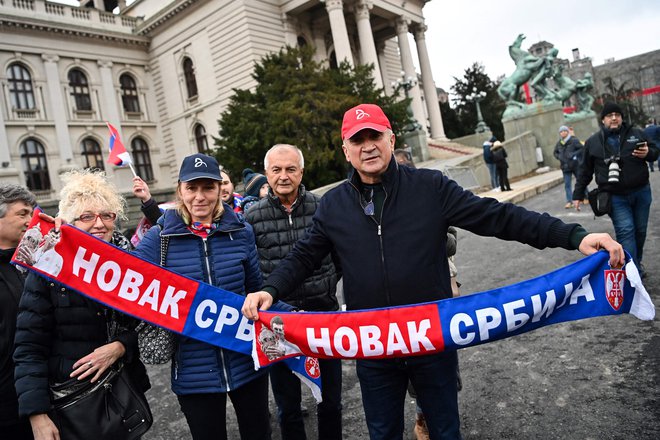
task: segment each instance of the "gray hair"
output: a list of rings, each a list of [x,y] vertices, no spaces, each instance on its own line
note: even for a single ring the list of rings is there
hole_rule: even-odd
[[[15,184],[0,184],[0,218],[2,218],[6,215],[9,205],[16,202],[21,201],[34,208],[36,205],[36,196],[25,187]]]
[[[301,169],[304,169],[304,157],[302,151],[297,147],[293,145],[289,144],[276,144],[269,149],[266,153],[264,157],[264,170],[268,170],[268,157],[271,152],[281,149],[289,149],[294,151],[298,153],[299,159],[299,165]]]

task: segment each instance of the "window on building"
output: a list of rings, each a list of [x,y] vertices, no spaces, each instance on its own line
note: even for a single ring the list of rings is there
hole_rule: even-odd
[[[205,154],[209,154],[210,150],[208,144],[207,134],[204,126],[200,124],[196,124],[194,128],[194,134],[196,142],[197,147],[199,152]]]
[[[129,112],[136,113],[140,112],[139,98],[137,86],[135,80],[131,75],[127,74],[122,74],[120,77],[120,84],[122,96],[122,101],[123,107],[125,112]]]
[[[330,53],[329,60],[329,65],[330,69],[338,69],[338,64],[336,54],[334,50]]]
[[[153,181],[154,177],[148,144],[142,138],[136,137],[131,143],[133,163],[137,174],[145,181]]]
[[[195,72],[193,63],[191,59],[186,56],[183,60],[183,69],[186,86],[187,90],[187,94],[188,98],[192,98],[198,96],[198,91],[196,81]]]
[[[75,105],[75,109],[79,111],[91,111],[92,109],[89,87],[86,75],[79,69],[74,68],[69,71],[68,75],[69,85],[71,90],[71,94],[74,99]]]
[[[92,138],[85,138],[81,143],[81,153],[86,169],[98,170],[103,171],[104,169],[104,160],[102,152],[100,146],[98,142]]]
[[[51,185],[49,176],[46,156],[44,148],[40,142],[32,138],[28,138],[20,144],[20,153],[21,161],[26,180],[26,186],[31,190],[47,190],[51,189]]]
[[[26,67],[20,63],[12,63],[7,70],[7,74],[10,97],[12,107],[19,110],[35,109],[34,89],[30,73]]]

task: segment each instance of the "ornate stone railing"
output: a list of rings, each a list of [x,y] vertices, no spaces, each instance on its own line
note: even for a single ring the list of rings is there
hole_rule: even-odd
[[[0,13],[10,16],[15,16],[19,19],[40,19],[55,23],[61,23],[69,25],[80,25],[97,29],[125,33],[129,30],[132,34],[134,28],[143,21],[139,18],[117,15],[96,9],[72,6],[40,0],[0,0]]]

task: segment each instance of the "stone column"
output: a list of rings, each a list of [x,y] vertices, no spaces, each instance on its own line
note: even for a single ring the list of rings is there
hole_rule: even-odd
[[[408,36],[408,21],[404,18],[399,18],[396,22],[396,30],[402,65],[406,77],[414,78],[416,83],[410,90],[409,95],[412,100],[412,108],[414,117],[424,130],[426,129],[426,116],[423,107],[419,85],[417,81],[417,76],[414,67],[411,50],[409,45]]]
[[[44,63],[47,83],[48,93],[51,105],[53,118],[55,123],[56,141],[57,143],[56,147],[59,151],[62,164],[62,168],[73,165],[73,152],[68,128],[66,107],[67,105],[63,95],[59,77],[58,66],[59,57],[57,55],[43,54],[42,59]]]
[[[429,56],[425,42],[425,32],[428,26],[420,24],[415,27],[414,33],[422,76],[422,82],[430,125],[431,138],[446,140],[439,104],[436,87],[433,79]]]
[[[352,66],[354,66],[353,58],[350,45],[343,10],[343,4],[342,0],[323,0],[326,6],[326,9],[328,13],[337,62],[339,64],[345,60]]]
[[[377,87],[382,88],[383,86],[382,77],[376,49],[373,37],[372,29],[370,23],[370,14],[369,10],[374,6],[371,0],[359,0],[355,5],[355,16],[357,24],[359,40],[361,49],[361,62],[363,65],[374,64],[373,76]]]
[[[120,105],[117,101],[114,84],[112,69],[113,63],[110,61],[105,61],[99,60],[97,63],[99,67],[101,82],[101,95],[102,99],[100,113],[102,119],[109,122],[116,127],[121,137],[121,126]],[[128,148],[128,145],[124,145]],[[122,140],[124,140],[122,135]]]

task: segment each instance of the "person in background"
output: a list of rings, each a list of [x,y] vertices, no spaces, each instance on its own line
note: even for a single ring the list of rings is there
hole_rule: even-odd
[[[163,267],[195,280],[213,285],[240,295],[261,287],[262,281],[252,227],[220,201],[221,176],[219,165],[215,158],[200,153],[185,157],[180,169],[176,193],[176,207],[165,211],[158,221],[159,227],[151,227],[134,252],[135,255],[154,264],[160,264],[163,245],[165,255]],[[252,358],[248,355],[221,348],[181,335],[176,335],[177,347],[173,357],[171,375],[172,390],[176,395],[194,440],[227,439],[226,424],[227,396],[231,399],[237,417],[241,438],[247,440],[265,440],[271,438],[268,408],[268,369],[255,371]],[[284,310],[293,310],[288,306],[277,303]]]
[[[626,123],[623,118],[624,114],[622,108],[614,102],[606,102],[601,112],[601,128],[587,139],[585,144],[584,159],[581,163],[573,195],[574,208],[579,209],[586,186],[594,176],[599,189],[610,193],[611,201],[611,209],[609,215],[612,221],[617,239],[631,255],[643,278],[647,275],[642,264],[643,250],[645,243],[652,196],[647,163],[657,160],[660,154],[658,147],[653,141],[647,139],[643,131]]]
[[[495,141],[491,148],[492,157],[496,168],[500,187],[500,191],[510,191],[512,190],[509,183],[508,176],[508,164],[506,159],[508,156],[505,149],[503,145],[500,141]]]
[[[221,169],[221,175],[222,179],[221,184],[221,197],[222,201],[231,207],[235,212],[240,213],[242,212],[242,205],[243,198],[240,194],[235,192],[234,189],[235,189],[229,173],[226,169]]]
[[[50,384],[65,382],[75,376],[80,380],[97,381],[107,369],[121,359],[132,380],[139,390],[146,392],[150,387],[146,369],[139,358],[135,320],[34,273],[29,273],[20,302],[15,341],[15,382],[21,416],[28,417],[36,440],[59,440],[59,431],[47,413],[51,410]],[[116,230],[115,219],[124,217],[125,201],[103,173],[89,171],[74,171],[61,176],[65,183],[60,193],[59,212],[58,216],[68,223],[104,241],[126,250],[130,249],[130,242]]]
[[[565,191],[566,202],[565,209],[570,209],[573,205],[572,201],[573,189],[572,180],[574,175],[577,181],[577,173],[579,168],[579,164],[583,156],[583,146],[575,136],[571,135],[569,127],[562,125],[559,129],[560,138],[555,146],[553,153],[554,157],[560,162],[560,166],[563,174]],[[583,198],[586,199],[586,194]]]
[[[0,189],[0,431],[5,438],[19,440],[27,440],[33,438],[31,426],[27,419],[20,419],[18,413],[18,402],[14,382],[14,363],[12,357],[14,350],[14,340],[19,302],[23,292],[25,277],[10,261],[30,222],[36,202],[35,195],[22,186],[13,184],[1,184]]]
[[[653,118],[649,118],[644,130],[644,134],[646,135],[647,139],[653,142],[657,146],[655,147],[660,147],[660,126],[658,126],[656,122]],[[649,169],[652,173],[654,170],[654,162],[650,160],[649,165]],[[660,159],[658,159],[658,167],[660,172]]]
[[[268,194],[268,182],[266,177],[262,174],[254,172],[251,168],[247,168],[243,170],[244,193],[244,197],[241,205],[243,212],[247,212],[247,210],[257,202]]]
[[[264,156],[264,167],[270,190],[269,194],[260,200],[246,212],[245,217],[254,229],[261,270],[265,279],[286,256],[312,223],[312,218],[322,197],[307,191],[302,183],[304,168],[304,157],[299,148],[288,144],[276,144]],[[305,439],[306,435],[301,407],[301,381],[281,362],[270,366],[271,385],[278,409],[278,420],[283,440]],[[319,359],[322,384],[322,402],[316,406],[318,425],[317,438],[342,440],[342,406],[341,402],[342,372],[341,359]],[[336,294],[336,286],[339,276],[331,257],[327,256],[317,270],[303,282],[300,288],[288,295],[282,297],[283,301],[304,311],[337,311],[339,306]]]
[[[491,188],[494,190],[498,190],[498,186],[497,171],[495,163],[493,160],[491,149],[493,143],[497,141],[497,137],[493,136],[491,138],[483,143],[483,157],[489,172]]]

